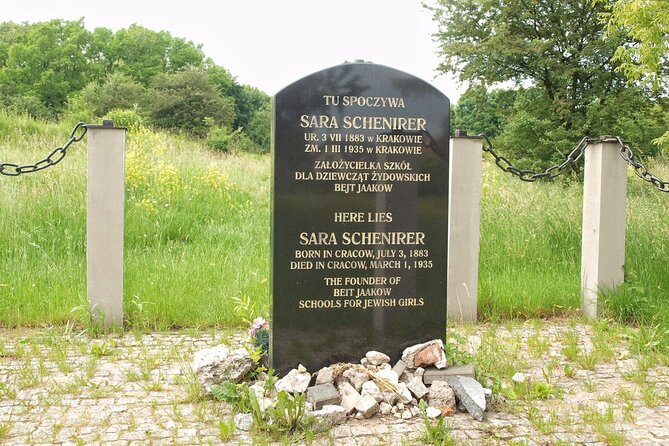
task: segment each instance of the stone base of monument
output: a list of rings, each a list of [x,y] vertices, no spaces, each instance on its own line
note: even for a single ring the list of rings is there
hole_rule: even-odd
[[[389,357],[382,352],[370,351],[357,363],[336,363],[317,371],[310,371],[299,365],[276,382],[273,392],[263,396],[265,406],[272,404],[272,397],[282,390],[290,394],[306,393],[307,409],[316,419],[316,427],[323,430],[350,419],[365,419],[378,415],[392,416],[408,420],[421,414],[421,405],[427,418],[451,416],[460,409],[469,413],[475,419],[481,422],[492,395],[492,390],[483,388],[475,378],[474,366],[469,365],[447,366],[442,340],[435,340],[415,345],[404,350],[401,360],[391,366]],[[202,365],[202,354],[198,354],[198,362],[194,368],[197,373],[204,372],[202,380],[211,389],[211,365]],[[218,354],[217,361],[227,361]],[[264,387],[257,382],[252,387]]]

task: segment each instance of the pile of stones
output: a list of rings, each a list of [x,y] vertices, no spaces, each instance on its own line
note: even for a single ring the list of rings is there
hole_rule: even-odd
[[[467,412],[474,418],[481,421],[492,394],[491,390],[483,388],[475,379],[473,366],[447,366],[442,340],[434,340],[406,348],[400,360],[392,366],[388,355],[375,351],[368,351],[358,364],[340,363],[325,367],[313,374],[300,365],[276,382],[273,395],[266,395],[263,379],[249,386],[256,392],[261,408],[273,405],[272,397],[282,390],[290,394],[306,393],[307,409],[323,427],[333,426],[352,418],[366,419],[378,414],[405,419],[410,419],[420,414],[419,402],[426,401],[426,415],[430,418],[453,415],[458,410]],[[204,388],[209,392],[212,385],[225,381],[239,382],[253,369],[254,363],[244,349],[231,351],[222,345],[196,353],[193,366]],[[245,424],[244,416],[240,416],[236,421],[238,426]]]

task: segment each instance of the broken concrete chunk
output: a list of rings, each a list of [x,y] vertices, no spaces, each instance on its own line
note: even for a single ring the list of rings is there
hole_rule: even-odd
[[[406,363],[400,359],[395,365],[392,369],[398,376],[398,377],[401,376],[407,367]]]
[[[368,381],[363,384],[361,394],[362,396],[367,395],[371,396],[378,402],[383,401],[383,397],[382,393],[377,385],[372,381]]]
[[[459,365],[457,366],[451,366],[441,369],[434,367],[430,367],[426,368],[423,376],[423,380],[426,385],[430,385],[435,381],[446,381],[449,376],[464,376],[472,378],[475,378],[475,367],[472,365]]]
[[[455,394],[447,382],[443,381],[435,381],[429,389],[428,396],[428,403],[430,406],[437,407],[445,406],[453,408],[454,411],[456,406]]]
[[[320,432],[325,431],[335,426],[343,423],[346,419],[346,413],[344,407],[337,405],[325,405],[320,409],[310,413],[314,418],[314,427],[316,432]]]
[[[456,376],[448,379],[448,383],[459,400],[464,405],[466,409],[473,418],[479,421],[482,421],[484,412],[486,408],[486,402],[484,390],[480,383],[474,379],[466,377]]]
[[[341,405],[345,410],[347,415],[351,413],[355,408],[356,405],[361,398],[361,396],[351,384],[347,382],[342,382],[338,389],[341,396]]]
[[[397,385],[399,382],[399,378],[398,374],[394,371],[392,370],[379,370],[376,375],[380,378],[388,380],[388,381],[394,385]]]
[[[306,370],[302,371],[298,369],[291,369],[287,375],[277,381],[275,385],[276,392],[279,392],[283,390],[291,394],[296,393],[302,393],[306,391],[311,380],[311,375]]]
[[[307,388],[306,395],[307,402],[313,403],[314,409],[318,410],[327,405],[338,405],[341,401],[341,396],[333,384],[329,383],[321,384]]]
[[[362,388],[362,385],[370,379],[368,374],[362,371],[352,368],[350,368],[343,372],[343,377],[347,379],[353,386],[357,392],[360,392]]]
[[[424,384],[422,378],[419,376],[415,376],[407,383],[407,387],[416,398],[419,399],[423,398],[424,396],[428,394],[428,388]]]
[[[244,349],[240,349],[232,351],[225,346],[220,345],[212,348],[204,349],[196,353],[192,365],[193,370],[195,371],[202,386],[206,392],[210,392],[213,385],[226,381],[236,383],[240,382],[243,378],[253,368],[254,363],[248,352]]]
[[[444,351],[443,341],[440,339],[436,339],[431,341],[406,348],[403,352],[401,360],[406,363],[408,368],[413,369],[424,366],[433,365],[438,368],[442,368],[446,367],[446,359]]]
[[[383,364],[387,363],[391,360],[386,354],[376,351],[370,351],[366,353],[365,358],[367,359],[368,363],[375,366],[379,366]]]
[[[379,411],[379,403],[370,395],[363,395],[359,400],[355,406],[355,409],[365,417],[363,418],[369,418],[373,415]]]
[[[335,377],[334,374],[334,369],[331,367],[324,367],[317,373],[316,380],[316,385],[329,383],[334,384]]]

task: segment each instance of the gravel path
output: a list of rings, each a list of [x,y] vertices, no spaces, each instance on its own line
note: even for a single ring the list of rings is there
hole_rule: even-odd
[[[137,445],[254,444],[260,440],[238,431],[225,441],[221,440],[219,421],[232,415],[228,405],[210,400],[197,401],[198,384],[189,366],[195,351],[220,343],[242,344],[245,339],[242,333],[209,332],[108,335],[94,339],[84,334],[66,333],[60,328],[48,330],[0,330],[0,443],[10,445],[63,445],[94,444]],[[461,412],[448,419],[457,444],[597,445],[602,444],[669,445],[669,369],[666,358],[636,347],[644,340],[635,331],[607,324],[591,326],[570,321],[467,326],[449,329],[449,339],[476,357],[479,375],[488,375],[489,386],[496,376],[504,391],[482,422],[477,422]],[[402,420],[389,416],[377,416],[369,420],[352,420],[316,437],[314,444],[357,445],[419,444],[425,429],[421,419]],[[531,384],[513,387],[510,378],[516,371],[529,375]]]

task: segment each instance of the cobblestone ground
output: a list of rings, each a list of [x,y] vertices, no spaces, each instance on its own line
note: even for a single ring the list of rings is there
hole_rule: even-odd
[[[258,444],[259,438],[238,431],[223,442],[218,423],[232,414],[229,405],[211,400],[197,401],[198,383],[189,366],[195,351],[220,343],[240,344],[245,341],[242,333],[209,332],[108,335],[92,338],[85,334],[68,333],[61,328],[46,330],[0,330],[0,443],[9,445],[98,444],[133,445]],[[461,413],[448,418],[456,444],[590,444],[669,445],[669,369],[665,360],[649,353],[636,354],[631,346],[635,336],[626,329],[591,326],[568,321],[459,327],[449,330],[450,340],[475,356],[479,375],[498,376],[504,394],[480,423]],[[368,420],[352,420],[316,437],[316,445],[371,445],[420,444],[426,429],[421,419],[404,420],[378,416]],[[510,377],[517,371],[530,375],[534,384],[528,388],[511,387]]]

